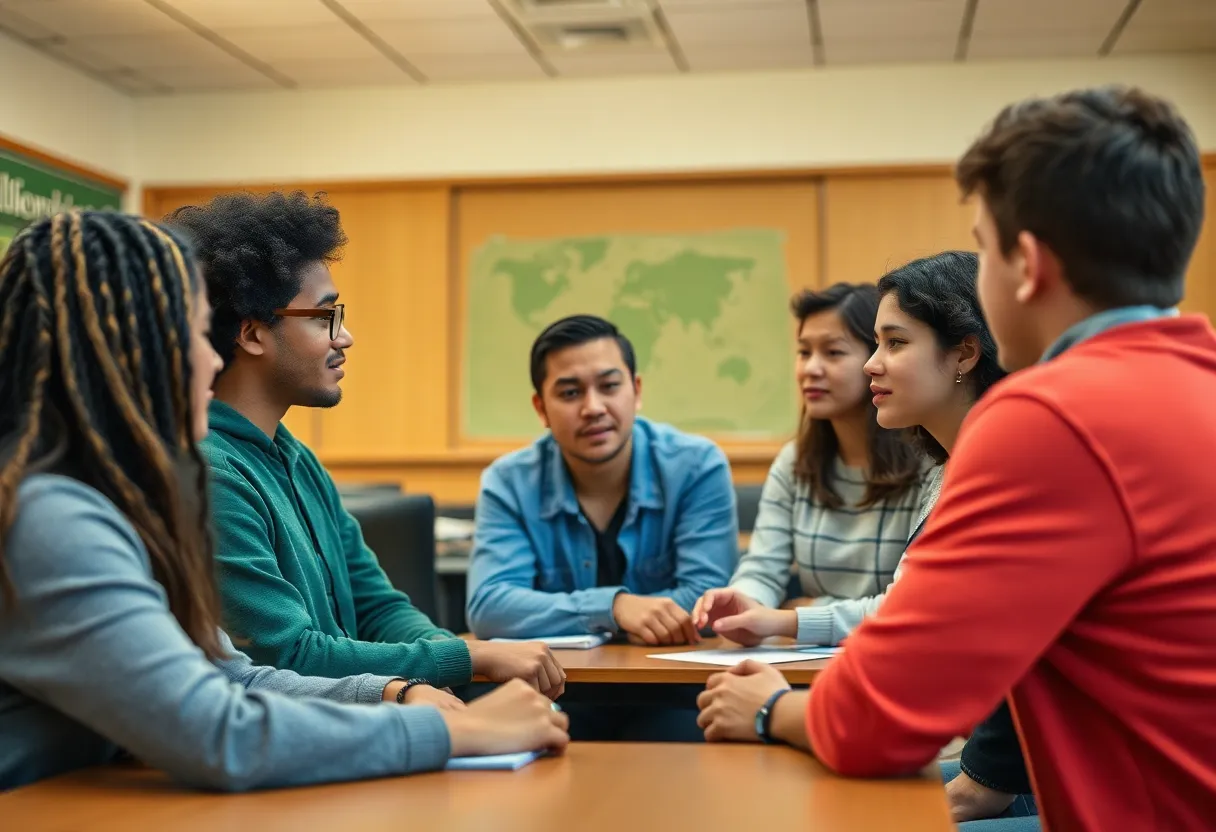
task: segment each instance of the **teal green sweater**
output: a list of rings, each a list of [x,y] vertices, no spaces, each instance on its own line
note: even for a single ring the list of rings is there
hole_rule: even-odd
[[[273,440],[229,405],[214,400],[210,410],[210,433],[201,446],[211,474],[211,494],[219,576],[226,628],[236,642],[254,661],[306,675],[337,677],[366,673],[425,679],[439,687],[467,683],[473,674],[467,645],[429,620],[403,593],[393,588],[362,536],[358,523],[342,506],[334,483],[312,452],[280,424]]]

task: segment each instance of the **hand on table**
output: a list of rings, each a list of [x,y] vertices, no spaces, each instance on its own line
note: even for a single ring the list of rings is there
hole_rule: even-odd
[[[729,587],[709,590],[695,604],[692,616],[694,625],[699,629],[709,626],[717,634],[746,647],[756,646],[769,636],[785,636],[793,638],[797,635],[797,612],[790,610],[773,610],[762,605],[738,590]]]
[[[539,642],[505,643],[471,640],[468,644],[474,674],[484,676],[493,682],[502,683],[519,678],[552,700],[556,700],[565,690],[566,674],[547,645]]]
[[[774,692],[791,687],[782,674],[772,666],[749,660],[710,677],[705,691],[698,696],[697,705],[700,711],[697,721],[707,741],[760,741],[755,728],[755,715]]]
[[[520,679],[513,679],[490,693],[471,702],[463,710],[444,710],[440,712],[449,730],[452,757],[492,755],[538,750],[563,751],[569,742],[569,719],[554,703]]]
[[[697,644],[702,640],[688,613],[668,597],[649,597],[622,593],[615,596],[612,612],[616,625],[629,636],[631,642],[649,645],[664,645]]]

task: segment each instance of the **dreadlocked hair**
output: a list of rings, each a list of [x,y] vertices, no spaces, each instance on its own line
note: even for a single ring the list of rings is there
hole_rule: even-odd
[[[190,320],[202,281],[182,237],[143,219],[112,212],[61,213],[24,229],[12,242],[0,266],[0,424],[0,587],[8,608],[17,600],[4,557],[4,541],[18,513],[17,491],[25,475],[56,466],[105,495],[130,521],[146,548],[155,579],[164,587],[171,612],[192,641],[213,659],[223,656],[219,640],[220,607],[215,582],[205,467],[193,440],[191,411]]]

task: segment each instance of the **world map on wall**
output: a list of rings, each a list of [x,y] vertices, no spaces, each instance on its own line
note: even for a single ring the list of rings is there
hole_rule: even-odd
[[[464,435],[475,438],[514,438],[534,436],[543,430],[530,404],[529,352],[534,338],[550,323],[569,314],[597,314],[614,322],[634,345],[639,375],[643,378],[643,414],[686,430],[742,438],[770,439],[789,435],[796,418],[792,336],[784,232],[770,229],[734,229],[693,234],[608,234],[585,237],[526,239],[497,236],[487,239],[471,254],[467,275],[462,414]]]

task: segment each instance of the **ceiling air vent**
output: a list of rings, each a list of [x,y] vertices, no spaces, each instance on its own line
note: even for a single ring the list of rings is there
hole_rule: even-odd
[[[588,51],[661,48],[665,48],[661,35],[651,18],[635,17],[608,21],[596,21],[561,23],[533,23],[528,27],[540,46],[547,51]]]
[[[511,4],[522,18],[556,12],[601,11],[607,10],[618,11],[647,5],[645,0],[511,0]]]

